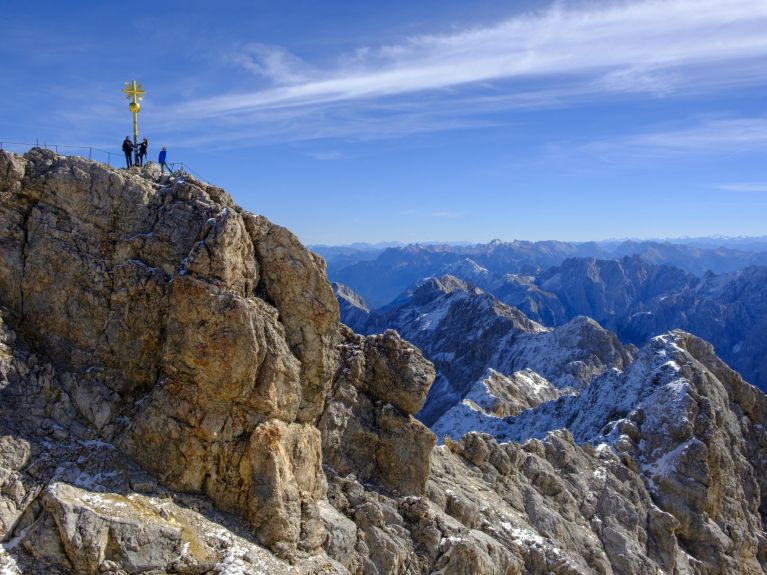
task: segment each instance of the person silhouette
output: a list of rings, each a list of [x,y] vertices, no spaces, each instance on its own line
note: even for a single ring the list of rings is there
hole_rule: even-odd
[[[126,159],[127,168],[131,168],[133,164],[132,159],[132,154],[134,147],[128,135],[126,137],[122,144],[122,149],[125,155]]]
[[[145,137],[139,145],[138,149],[139,153],[138,158],[138,165],[143,166],[145,159],[147,155],[148,147],[148,141]]]
[[[166,162],[167,156],[167,148],[164,146],[159,154],[158,161],[161,167],[161,173],[164,174],[164,169],[167,167],[169,174],[173,172]]]

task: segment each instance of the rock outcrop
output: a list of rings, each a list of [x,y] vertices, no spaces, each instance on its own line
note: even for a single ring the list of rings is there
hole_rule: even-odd
[[[395,494],[423,495],[430,468],[431,452],[436,437],[423,423],[411,417],[421,409],[434,376],[433,366],[423,358],[418,350],[400,339],[397,333],[391,330],[379,335],[362,337],[344,328],[342,343],[339,347],[338,370],[326,408],[319,424],[322,433],[325,462],[342,475],[353,474],[361,480],[374,483]]]
[[[162,179],[150,169],[115,171],[97,163],[34,149],[23,158],[0,154],[0,223],[4,232],[0,250],[0,297],[23,343],[50,360],[68,381],[67,394],[78,419],[132,458],[169,489],[207,495],[221,509],[245,516],[259,541],[284,556],[319,553],[325,535],[316,505],[326,491],[320,436],[314,422],[322,410],[333,375],[339,311],[320,259],[304,249],[289,231],[239,209],[223,191],[188,177]]]

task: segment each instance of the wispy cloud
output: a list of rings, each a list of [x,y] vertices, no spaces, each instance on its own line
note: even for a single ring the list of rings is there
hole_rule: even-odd
[[[463,215],[461,212],[445,211],[436,211],[431,213],[431,216],[437,218],[447,218],[452,219],[461,217]]]
[[[580,79],[575,84],[576,91],[587,89],[598,92],[648,91],[666,93],[684,85],[686,70],[706,70],[715,82],[729,75],[727,62],[760,64],[760,80],[767,78],[767,72],[762,65],[767,52],[767,3],[761,0],[656,0],[636,2],[606,2],[586,8],[564,8],[560,3],[545,11],[525,14],[490,26],[472,28],[448,34],[415,36],[399,44],[357,50],[353,55],[340,55],[336,66],[307,75],[294,73],[299,61],[280,49],[255,48],[256,57],[247,64],[257,72],[273,79],[275,85],[260,90],[216,96],[183,105],[181,112],[207,117],[286,107],[316,106],[330,103],[373,99],[455,88],[472,84],[536,78]]]
[[[312,159],[323,161],[328,161],[339,160],[345,157],[341,152],[335,151],[318,151],[316,152],[310,152],[309,155]]]
[[[598,140],[578,147],[578,151],[590,153],[608,159],[622,156],[639,157],[644,156],[663,157],[691,154],[720,154],[724,152],[731,154],[753,152],[767,150],[767,117],[752,117],[750,118],[704,119],[691,126],[654,131],[617,138]]]
[[[244,68],[277,84],[293,84],[306,81],[309,71],[309,65],[282,47],[250,42],[231,55],[231,60]]]
[[[765,183],[735,183],[721,184],[717,186],[718,189],[726,191],[754,193],[767,193],[767,182]]]

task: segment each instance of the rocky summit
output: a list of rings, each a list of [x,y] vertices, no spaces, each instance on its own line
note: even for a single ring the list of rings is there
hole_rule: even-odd
[[[34,149],[22,157],[0,151],[0,573],[45,575],[442,574],[758,574],[767,567],[767,429],[767,398],[717,358],[709,344],[680,331],[655,338],[641,350],[621,347],[612,335],[585,318],[551,331],[450,278],[424,287],[415,299],[433,314],[411,325],[424,328],[473,308],[494,313],[486,335],[505,333],[525,344],[524,361],[507,356],[508,374],[482,369],[465,380],[480,377],[492,402],[473,402],[489,426],[442,442],[414,416],[423,409],[437,372],[420,350],[392,329],[360,336],[339,322],[339,309],[321,258],[306,250],[289,231],[238,207],[224,191],[184,174],[166,177],[152,166],[118,171],[95,162]],[[446,341],[454,352],[461,351],[459,339]]]

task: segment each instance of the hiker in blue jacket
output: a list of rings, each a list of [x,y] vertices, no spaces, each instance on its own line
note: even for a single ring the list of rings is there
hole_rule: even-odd
[[[167,166],[169,174],[173,172],[167,164],[166,160],[167,154],[167,148],[164,146],[159,154],[158,161],[161,167],[161,173],[164,173],[164,170]]]

